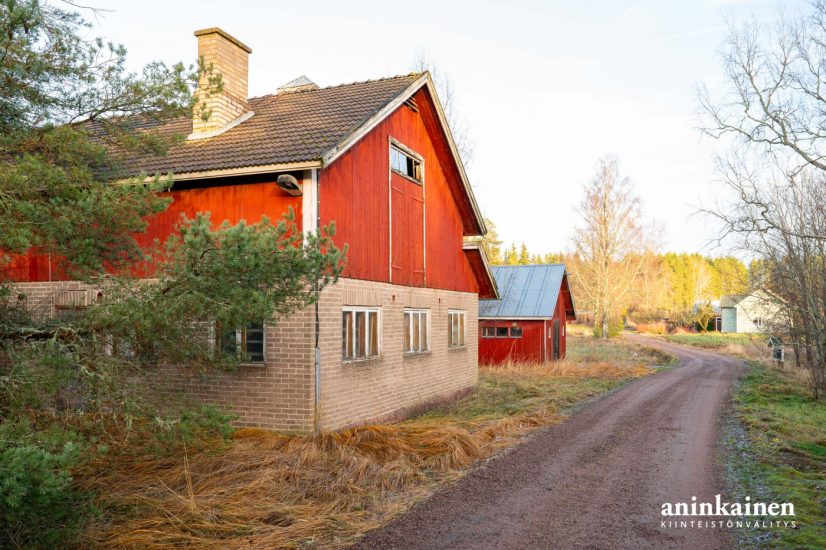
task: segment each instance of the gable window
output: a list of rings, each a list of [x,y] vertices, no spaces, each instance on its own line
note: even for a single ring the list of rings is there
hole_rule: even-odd
[[[506,327],[496,327],[495,330],[495,337],[498,338],[507,338],[508,336],[508,328]]]
[[[253,363],[264,363],[264,344],[265,340],[263,323],[252,323],[242,328],[223,331],[218,342],[219,349],[225,354],[239,358],[242,361],[247,361]]]
[[[522,338],[522,327],[510,327],[510,337],[513,338]]]
[[[430,327],[428,310],[409,309],[405,309],[404,314],[404,342],[403,351],[406,353],[419,353],[429,351],[429,337]]]
[[[406,152],[394,145],[390,146],[390,166],[393,171],[404,176],[412,179],[418,182],[422,182],[423,178],[422,161],[413,155]]]
[[[494,327],[482,327],[482,338],[494,338],[495,336],[495,331]]]
[[[344,360],[355,360],[378,357],[380,352],[380,333],[379,308],[363,307],[344,307],[342,315],[342,356]]]
[[[465,311],[455,310],[450,310],[448,313],[448,348],[457,348],[465,346],[466,316]]]

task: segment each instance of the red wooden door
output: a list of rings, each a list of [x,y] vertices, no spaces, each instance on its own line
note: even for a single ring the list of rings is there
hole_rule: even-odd
[[[423,186],[394,173],[391,176],[391,283],[412,286],[424,286],[425,278],[424,247],[424,193]]]

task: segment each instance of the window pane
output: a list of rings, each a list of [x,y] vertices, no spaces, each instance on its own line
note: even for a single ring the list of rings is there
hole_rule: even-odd
[[[448,313],[448,347],[453,347],[452,330],[452,321],[453,315],[452,313]]]
[[[366,357],[366,318],[365,312],[357,312],[355,314],[356,336],[355,340],[356,352],[356,357]]]
[[[428,317],[428,312],[422,312],[421,315],[421,351],[427,351],[429,348],[429,336],[428,332],[429,328]]]
[[[413,313],[412,316],[412,351],[420,351],[420,313]]]
[[[370,340],[369,341],[369,353],[372,357],[378,355],[379,351],[379,341],[378,313],[376,312],[369,312],[368,316]]]
[[[465,315],[466,314],[462,313],[457,315],[459,323],[459,339],[458,346],[465,346]]]
[[[458,315],[457,314],[452,314],[452,339],[454,347],[459,345]]]
[[[403,351],[407,352],[411,351],[411,331],[410,327],[411,323],[411,313],[404,313],[404,342]]]
[[[352,347],[352,331],[353,327],[352,322],[352,312],[348,311],[343,312],[342,337],[342,353],[344,358],[353,358]]]
[[[520,327],[511,327],[510,330],[510,337],[513,338],[521,338],[522,336],[522,328]]]
[[[496,327],[495,329],[497,338],[501,338],[499,337],[506,338],[508,335],[508,328],[506,327]]]
[[[263,362],[264,358],[264,338],[263,323],[253,323],[248,326],[246,330],[246,340],[245,338],[246,348],[245,353],[248,360],[256,362]]]

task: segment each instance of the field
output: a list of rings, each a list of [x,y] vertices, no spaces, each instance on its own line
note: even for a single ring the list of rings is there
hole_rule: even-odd
[[[97,495],[96,504],[101,513],[85,530],[82,546],[161,548],[180,546],[207,548],[326,548],[344,546],[366,531],[387,522],[443,483],[457,478],[478,462],[513,444],[538,427],[563,421],[572,408],[631,379],[654,372],[648,365],[669,363],[669,356],[619,340],[605,342],[583,337],[569,338],[570,359],[552,365],[518,364],[481,368],[478,390],[465,398],[401,423],[361,427],[318,436],[283,436],[257,429],[237,429],[229,441],[216,440],[196,447],[179,445],[176,453],[162,455],[135,451],[110,454],[76,474],[80,487]]]
[[[826,485],[826,402],[814,400],[799,374],[788,368],[784,370],[752,362],[748,373],[741,381],[735,397],[735,408],[747,434],[747,452],[750,458],[735,465],[735,478],[745,494],[764,494],[763,498],[794,503],[798,529],[773,529],[773,538],[768,543],[771,547],[796,548],[826,548],[826,501],[824,497]]]

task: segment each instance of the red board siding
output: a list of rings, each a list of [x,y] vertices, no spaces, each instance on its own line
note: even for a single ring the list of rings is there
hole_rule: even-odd
[[[137,242],[142,246],[149,246],[157,239],[163,242],[176,228],[183,213],[192,218],[197,212],[210,212],[213,225],[218,226],[224,221],[235,224],[242,220],[252,223],[258,222],[265,215],[276,223],[291,205],[295,213],[297,226],[301,228],[302,205],[301,198],[288,195],[271,182],[260,182],[231,185],[220,181],[213,181],[210,187],[180,189],[167,193],[174,199],[167,210],[150,218],[146,232],[136,236]],[[47,255],[32,253],[15,257],[9,269],[3,269],[13,280],[21,282],[32,282],[65,280],[66,276]]]
[[[400,107],[347,152],[321,172],[319,180],[320,212],[321,224],[336,221],[337,234],[335,240],[338,246],[348,245],[348,265],[345,275],[350,278],[390,282],[391,262],[391,229],[397,230],[397,220],[411,228],[393,234],[393,264],[399,267],[393,275],[392,283],[478,293],[476,277],[463,252],[462,244],[467,206],[460,206],[457,197],[456,168],[444,168],[443,138],[433,134],[435,130],[424,121],[434,116],[433,106],[427,93],[423,90],[415,95],[419,108],[419,113],[406,106]],[[400,198],[404,193],[409,197],[393,206],[390,197],[391,184],[399,189],[401,179],[408,187],[417,185],[389,172],[389,149],[391,137],[424,158],[424,220],[425,226],[424,255],[418,253],[418,228],[411,225],[419,215],[419,206],[407,189],[396,192]],[[420,256],[425,270],[423,278],[416,273]],[[396,211],[403,206],[407,211]],[[391,224],[391,207],[394,219]],[[403,239],[403,234],[412,236]]]
[[[481,320],[480,324],[479,341],[479,363],[484,364],[498,364],[509,361],[543,362],[545,358],[544,348],[545,344],[544,332],[545,320],[521,320],[517,321],[505,320]],[[522,327],[522,338],[483,338],[481,327],[511,327],[514,326]]]

